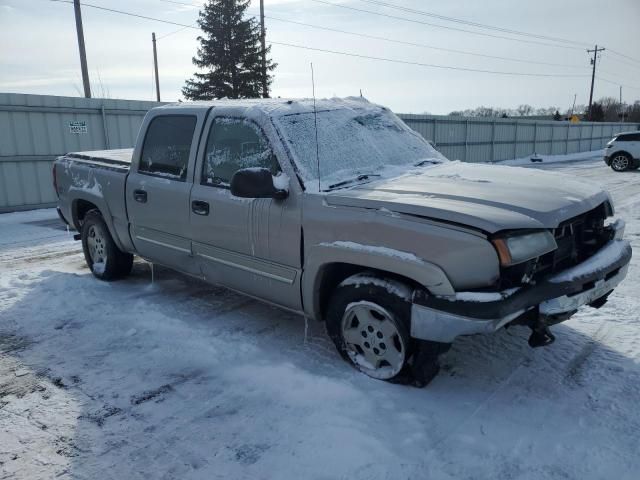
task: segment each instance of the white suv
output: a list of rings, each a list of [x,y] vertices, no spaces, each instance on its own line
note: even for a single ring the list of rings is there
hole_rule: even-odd
[[[617,134],[606,144],[604,160],[606,164],[610,166],[614,171],[621,172],[626,170],[637,169],[640,167],[640,131],[636,132],[625,132]]]

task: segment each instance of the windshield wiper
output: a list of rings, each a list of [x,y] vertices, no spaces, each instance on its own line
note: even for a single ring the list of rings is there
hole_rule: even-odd
[[[423,166],[426,164],[435,164],[442,163],[438,161],[433,159],[424,159],[426,160],[421,160],[415,163],[414,166],[417,167]]]
[[[330,190],[334,188],[345,186],[359,181],[367,180],[371,177],[379,177],[382,175],[378,174],[361,174],[354,178],[353,178],[339,182],[336,183],[328,186],[328,190]]]

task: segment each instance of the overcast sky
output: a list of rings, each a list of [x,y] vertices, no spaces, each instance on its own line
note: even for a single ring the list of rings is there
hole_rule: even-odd
[[[563,48],[508,40],[414,23],[328,5],[310,0],[265,0],[266,16],[431,46],[560,65],[554,66],[486,58],[348,35],[267,19],[267,41],[278,42],[412,62],[497,71],[573,75],[578,77],[535,77],[499,75],[384,62],[274,45],[271,56],[278,65],[271,95],[286,97],[311,97],[310,61],[314,64],[318,97],[358,95],[361,89],[365,97],[400,112],[445,114],[452,110],[481,106],[514,107],[525,102],[538,107],[557,106],[569,109],[576,93],[578,104],[588,103],[590,75],[589,56],[582,45]],[[196,51],[198,30],[189,28],[176,32],[180,27],[84,7],[83,16],[89,71],[95,96],[148,100],[154,99],[151,31],[159,36],[158,48],[162,101],[174,101],[181,98],[181,87],[195,69],[191,61]],[[600,45],[640,60],[640,0],[451,0],[447,1],[389,0],[385,2],[493,26]],[[82,89],[73,5],[43,0],[0,0],[0,92],[11,92],[79,96]],[[162,0],[82,0],[87,3],[192,25],[198,17],[198,6],[184,6]],[[623,99],[640,99],[640,61],[634,62],[605,50],[598,66],[601,76],[623,85]],[[361,0],[325,0],[334,3],[443,26],[536,41],[529,37],[518,37],[374,5]],[[595,97],[618,96],[618,85],[597,80]],[[254,0],[249,12],[258,13],[258,0]]]

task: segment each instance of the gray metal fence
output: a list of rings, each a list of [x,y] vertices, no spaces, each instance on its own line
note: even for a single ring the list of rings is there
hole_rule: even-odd
[[[100,99],[0,93],[0,212],[43,207],[55,205],[56,197],[52,186],[51,163],[58,156],[71,151],[92,150],[110,148],[124,148],[133,146],[142,120],[147,111],[158,104],[154,102]]]
[[[0,212],[54,206],[57,198],[52,187],[51,163],[55,157],[71,151],[133,147],[142,120],[146,111],[160,104],[153,102],[0,93]],[[497,161],[524,156],[536,152],[542,154],[560,154],[599,149],[617,131],[639,129],[637,124],[582,123],[575,125],[562,122],[503,119],[488,119],[401,114],[404,121],[427,139],[435,142],[438,149],[448,158],[474,162]]]
[[[507,119],[492,119],[424,115],[400,114],[401,118],[411,127],[427,139],[434,142],[438,150],[448,158],[471,162],[493,162],[524,157],[534,153],[557,155],[602,149],[606,143],[617,132],[640,129],[639,124],[621,123],[582,122],[574,124],[564,121],[537,121],[511,118]]]

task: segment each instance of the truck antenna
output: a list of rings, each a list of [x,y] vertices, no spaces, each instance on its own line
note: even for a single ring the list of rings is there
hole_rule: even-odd
[[[315,135],[316,145],[316,154],[318,177],[318,186],[319,194],[321,191],[320,166],[318,137],[317,116],[315,88],[314,73],[313,64],[311,61],[310,65],[311,69],[312,85],[313,103],[314,113]]]

